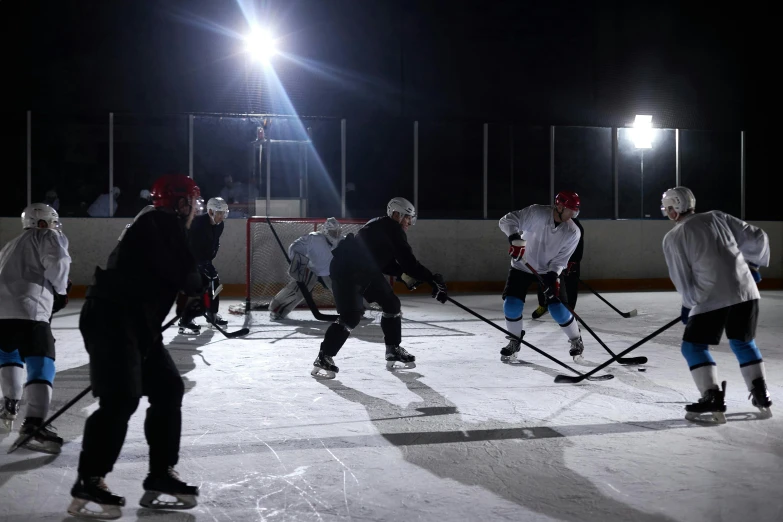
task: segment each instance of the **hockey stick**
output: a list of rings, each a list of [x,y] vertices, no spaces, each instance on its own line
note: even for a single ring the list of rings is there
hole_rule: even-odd
[[[226,337],[230,339],[243,336],[248,334],[250,330],[247,328],[242,328],[234,332],[229,332],[227,331],[217,324],[215,318],[210,318],[210,315],[206,310],[203,316],[207,323],[217,330]],[[215,290],[210,299],[209,304],[205,303],[207,309],[211,306],[212,302],[223,290],[223,286],[221,283]]]
[[[38,433],[49,425],[55,420],[69,409],[76,403],[92,390],[92,386],[90,385],[76,396],[72,399],[33,431],[24,438],[19,440],[11,445],[7,452],[8,454],[12,453],[35,437]],[[163,332],[171,326],[181,317],[178,313],[177,315],[163,326],[161,332]]]
[[[585,282],[579,278],[579,282],[583,285],[601,300],[620,315],[625,318],[635,317],[638,313],[636,309],[634,309],[628,312],[623,312],[618,309],[609,302],[604,298],[595,290],[591,287]]]
[[[302,281],[297,281],[297,284],[305,300],[313,315],[317,320],[326,321],[335,321],[340,316],[334,315],[324,314],[319,311],[315,302],[313,299],[311,294],[306,285]],[[289,256],[268,216],[267,221],[270,228],[288,263],[291,263]]]
[[[577,320],[596,340],[612,357],[616,357],[614,353],[608,347],[586,323],[581,318],[568,304],[562,303],[573,315]],[[620,364],[629,365],[635,365],[644,364],[648,361],[647,357],[641,356],[640,357],[626,358],[618,358],[617,360]],[[545,283],[540,275],[530,264],[526,262],[525,265],[535,275],[542,287],[546,287]]]
[[[578,371],[529,343],[520,337],[514,335],[510,332],[474,311],[458,302],[450,297],[446,297],[447,300],[458,307],[504,333],[511,338],[518,340],[527,347],[546,357],[552,361],[569,370],[578,375],[579,380],[586,379],[597,381],[603,381],[615,378],[611,373],[596,377],[592,377],[593,372],[588,376]]]
[[[589,378],[593,374],[609,365],[623,356],[629,353],[640,346],[678,323],[682,320],[678,317],[636,343],[627,349],[621,352],[614,357],[583,375],[578,377],[575,377],[561,374],[556,377],[554,382],[559,383],[576,383],[580,382],[584,379]]]

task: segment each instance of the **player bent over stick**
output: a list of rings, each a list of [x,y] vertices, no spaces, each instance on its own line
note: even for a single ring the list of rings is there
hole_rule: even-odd
[[[276,321],[284,319],[301,303],[304,298],[298,282],[304,283],[310,293],[320,279],[329,291],[333,290],[330,275],[330,264],[332,260],[332,252],[338,245],[341,239],[341,225],[334,217],[330,217],[321,226],[319,230],[302,236],[295,240],[289,247],[290,268],[289,273],[293,280],[286,285],[281,291],[276,294],[269,306],[271,320]]]
[[[671,279],[682,298],[681,320],[686,325],[682,342],[682,353],[689,365],[691,374],[702,397],[698,402],[686,406],[686,420],[702,420],[703,415],[710,415],[714,422],[725,423],[725,380],[719,386],[716,363],[708,350],[708,345],[718,345],[725,329],[729,344],[738,361],[753,404],[766,416],[771,415],[771,401],[767,391],[764,362],[754,340],[757,325],[759,292],[756,284],[761,280],[757,267],[769,265],[770,251],[768,237],[764,231],[730,215],[717,211],[695,214],[696,199],[687,187],[676,187],[666,191],[662,198],[662,214],[675,222],[674,228],[667,233],[663,241],[663,250]]]
[[[578,364],[582,361],[584,347],[579,328],[572,313],[559,300],[558,276],[568,264],[569,258],[577,247],[581,235],[579,229],[571,220],[579,214],[581,198],[574,192],[564,191],[557,194],[554,205],[532,205],[521,210],[511,212],[499,220],[499,227],[509,237],[511,265],[503,294],[506,329],[519,338],[509,337],[509,344],[501,350],[501,361],[508,362],[515,360],[520,349],[520,339],[524,335],[523,324],[523,311],[527,290],[532,282],[538,282],[537,277],[525,265],[526,261],[538,272],[546,285],[544,291],[548,309],[552,317],[560,326],[570,343],[570,354]]]
[[[27,398],[27,407],[25,419],[19,431],[18,444],[38,429],[48,415],[55,373],[55,344],[50,325],[52,315],[67,304],[70,285],[68,278],[71,261],[68,251],[69,241],[60,230],[59,215],[53,208],[43,203],[37,203],[26,207],[22,215],[23,233],[5,245],[0,252],[0,342],[0,381],[4,398],[0,415],[0,429],[12,430],[24,388]],[[22,446],[28,449],[54,454],[60,453],[63,440],[49,426],[39,430],[35,436]],[[23,388],[24,366],[27,370],[27,381]]]
[[[400,346],[401,338],[401,305],[391,286],[385,278],[384,274],[405,279],[429,282],[433,289],[432,296],[443,304],[447,299],[446,285],[442,276],[431,272],[416,259],[408,242],[406,232],[416,220],[416,213],[413,205],[404,198],[396,197],[387,204],[387,216],[374,218],[363,226],[356,235],[349,234],[334,251],[330,269],[334,296],[339,317],[327,330],[311,374],[333,378],[339,370],[333,360],[349,336],[352,329],[358,325],[364,310],[363,297],[368,301],[378,303],[382,309],[381,326],[386,347],[387,369],[393,370],[396,363],[402,363],[403,368],[415,368],[415,357]]]
[[[175,364],[163,343],[161,328],[180,290],[191,296],[203,295],[204,286],[195,261],[188,247],[186,231],[191,225],[200,191],[191,178],[180,174],[168,174],[158,179],[152,187],[153,208],[148,207],[139,214],[110,255],[105,271],[97,267],[92,285],[88,288],[79,326],[89,355],[90,377],[93,394],[99,398],[99,406],[86,421],[76,483],[71,490],[72,501],[67,511],[73,516],[99,518],[119,518],[126,499],[111,492],[104,480],[115,464],[124,443],[129,420],[139,405],[141,396],[148,396],[149,406],[143,426],[149,448],[149,473],[143,482],[144,493],[139,503],[144,507],[155,509],[188,509],[195,506],[199,488],[182,482],[174,468],[179,459],[184,383]],[[92,511],[87,507],[90,502],[99,505],[102,511]],[[161,495],[176,497],[175,501],[160,500]]]

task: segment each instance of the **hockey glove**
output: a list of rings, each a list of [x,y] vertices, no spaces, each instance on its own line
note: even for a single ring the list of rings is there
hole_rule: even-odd
[[[405,284],[407,288],[411,291],[415,290],[419,285],[423,283],[423,282],[416,279],[408,275],[403,273],[397,280]]]
[[[193,317],[197,317],[202,315],[206,312],[207,308],[205,301],[205,296],[198,297],[189,299],[189,301],[186,306],[187,311],[187,315]]]
[[[444,304],[447,300],[447,290],[445,280],[441,274],[434,274],[432,281],[429,283],[432,287],[432,297]]]
[[[760,276],[759,266],[752,263],[748,263],[748,266],[750,270],[752,276],[757,285],[762,279],[761,274]]]
[[[300,253],[295,253],[291,260],[291,263],[289,269],[289,275],[295,280],[306,284],[309,277],[309,272],[308,265],[309,259]]]
[[[544,295],[548,303],[555,302],[559,295],[559,281],[558,274],[552,271],[550,271],[540,277],[544,283],[545,287],[543,290]]]
[[[685,325],[687,325],[689,316],[691,310],[690,309],[685,307],[686,306],[682,306],[681,311],[681,322]]]
[[[67,305],[69,301],[69,297],[68,295],[72,287],[72,283],[69,278],[67,285],[65,295],[58,294],[54,291],[54,296],[52,314],[56,313],[62,309]]]
[[[575,271],[578,266],[578,262],[569,262],[566,269],[566,275],[569,276],[571,275],[573,271]]]
[[[512,239],[513,235],[508,239],[510,240],[509,255],[513,261],[520,261],[524,257],[526,241],[520,238]]]

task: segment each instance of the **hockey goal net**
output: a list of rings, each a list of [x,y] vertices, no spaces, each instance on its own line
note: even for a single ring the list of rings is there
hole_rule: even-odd
[[[274,296],[291,281],[289,273],[288,247],[299,237],[319,230],[327,218],[288,218],[252,217],[247,219],[246,301],[244,306],[230,309],[234,314],[267,309]],[[318,308],[334,308],[335,304],[331,293],[318,282],[311,293],[314,301]],[[341,226],[341,234],[356,233],[368,220],[339,219]],[[307,304],[304,300],[297,308],[307,308]]]

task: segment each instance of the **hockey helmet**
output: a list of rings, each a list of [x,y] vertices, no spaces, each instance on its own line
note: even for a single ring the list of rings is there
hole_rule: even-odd
[[[227,202],[223,198],[219,197],[210,198],[207,204],[207,210],[210,210],[214,212],[222,212],[227,215],[229,212],[229,208]]]
[[[571,191],[561,191],[556,195],[555,202],[557,204],[562,204],[566,208],[570,209],[574,212],[573,217],[577,217],[580,211],[580,199],[579,195],[575,192]]]
[[[151,193],[153,204],[156,208],[168,208],[178,210],[179,200],[183,198],[189,200],[194,197],[200,197],[200,189],[195,183],[193,179],[183,174],[166,174],[157,179],[152,186]]]
[[[340,237],[341,233],[341,225],[337,219],[333,217],[329,217],[323,224],[321,224],[319,232],[325,235],[328,235],[336,239]]]
[[[695,210],[696,200],[691,190],[683,186],[680,186],[666,190],[662,195],[661,210],[663,217],[669,217],[667,210],[670,207],[679,214],[683,214],[691,210]]]
[[[392,217],[394,212],[398,212],[402,218],[407,215],[411,217],[411,223],[413,226],[416,222],[416,213],[414,205],[407,199],[400,197],[392,198],[387,205],[387,216]]]
[[[25,208],[21,216],[23,229],[39,228],[39,222],[44,221],[49,229],[58,229],[62,226],[59,221],[59,216],[56,210],[47,204],[43,203],[34,203]]]

